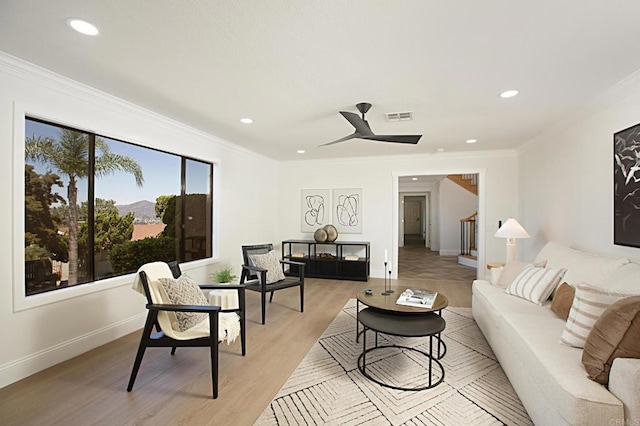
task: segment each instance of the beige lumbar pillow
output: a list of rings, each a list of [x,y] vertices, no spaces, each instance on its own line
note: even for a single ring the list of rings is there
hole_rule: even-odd
[[[632,294],[618,292],[594,286],[581,282],[577,287],[565,328],[559,341],[563,344],[574,347],[583,348],[585,342],[589,333],[598,319],[608,307],[619,300],[634,295]]]
[[[590,379],[604,385],[608,384],[610,370],[614,360],[618,358],[640,358],[640,295],[622,299],[609,306],[595,323],[585,342],[582,358],[583,363]]]
[[[500,274],[495,285],[501,288],[507,288],[522,271],[528,266],[545,267],[546,263],[546,260],[543,261],[532,263],[516,261],[509,261],[503,266]]]
[[[530,265],[525,267],[522,271],[505,290],[506,293],[523,298],[533,303],[541,305],[547,300],[564,275],[566,269],[550,268],[541,268]]]

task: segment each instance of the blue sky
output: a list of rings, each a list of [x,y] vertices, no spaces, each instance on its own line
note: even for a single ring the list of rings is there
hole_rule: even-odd
[[[180,195],[180,157],[143,147],[103,138],[108,144],[112,152],[133,158],[141,167],[144,179],[144,184],[141,188],[137,186],[133,175],[125,172],[119,172],[96,179],[95,197],[99,198],[116,200],[116,204],[130,204],[137,201],[146,200],[154,202],[159,195]],[[187,190],[191,193],[208,193],[208,167],[202,163],[193,164],[188,162]],[[30,137],[32,134],[56,138],[60,135],[57,127],[26,120],[26,138]],[[86,201],[87,187],[86,180],[78,184],[78,196],[79,202]],[[60,176],[66,187],[57,191],[66,199],[66,188],[67,180],[65,176]],[[47,169],[46,164],[35,164],[37,173],[44,173]]]

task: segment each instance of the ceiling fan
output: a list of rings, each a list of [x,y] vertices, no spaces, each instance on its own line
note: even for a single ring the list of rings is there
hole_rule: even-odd
[[[356,106],[361,113],[362,117],[358,116],[356,113],[340,111],[341,115],[354,126],[355,132],[352,134],[332,142],[327,143],[319,146],[325,146],[334,144],[355,138],[369,140],[384,142],[402,143],[409,144],[417,144],[422,135],[375,135],[371,129],[368,123],[365,119],[365,113],[370,109],[371,105],[370,103],[358,103]]]

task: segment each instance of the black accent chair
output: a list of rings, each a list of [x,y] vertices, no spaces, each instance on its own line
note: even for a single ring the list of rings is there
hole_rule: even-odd
[[[285,275],[289,274],[285,279],[272,283],[267,283],[267,270],[253,265],[249,257],[250,255],[265,254],[273,250],[273,244],[262,244],[258,245],[242,245],[243,262],[240,283],[245,285],[248,290],[256,291],[261,293],[262,324],[265,325],[266,307],[266,293],[270,293],[269,303],[271,303],[275,291],[298,286],[300,289],[300,312],[304,312],[304,273],[305,263],[285,260],[280,260]],[[285,265],[294,266],[298,272],[297,274],[291,274],[285,269]]]
[[[159,303],[154,299],[158,298],[157,291],[153,289],[154,282],[160,277],[164,276],[177,278],[180,274],[179,266],[175,263],[171,269],[163,262],[156,262],[148,265],[155,265],[163,263],[166,271],[155,277],[151,277],[143,270],[147,265],[143,265],[137,273],[146,298],[148,313],[128,385],[127,392],[131,392],[145,352],[147,347],[172,347],[171,355],[175,354],[177,347],[210,347],[213,398],[216,399],[218,395],[218,333],[219,313],[224,312],[236,312],[240,318],[242,356],[246,355],[245,328],[245,293],[243,285],[227,285],[205,284],[198,286],[202,289],[238,289],[239,309],[223,310],[218,306],[206,305],[179,305]],[[183,333],[189,333],[192,329],[181,332],[174,331],[168,323],[167,312],[195,312],[208,314],[208,329],[200,328],[194,337],[187,337],[183,334],[181,339],[170,337]],[[167,330],[166,335],[161,324],[165,324]],[[155,326],[156,332],[152,331]]]

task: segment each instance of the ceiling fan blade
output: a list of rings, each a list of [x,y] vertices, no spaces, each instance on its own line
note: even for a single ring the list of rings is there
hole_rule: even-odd
[[[402,143],[407,144],[417,144],[420,139],[422,135],[368,135],[364,136],[361,136],[362,139],[378,141],[385,142]]]
[[[355,138],[359,138],[362,136],[357,133],[357,132],[350,135],[346,136],[342,138],[325,144],[319,145],[319,147],[335,144],[341,142]]]
[[[340,111],[340,114],[344,116],[355,128],[356,132],[364,136],[373,135],[373,133],[367,121],[363,119],[355,113],[350,112]]]

